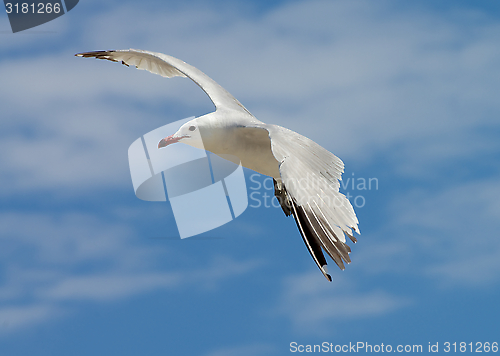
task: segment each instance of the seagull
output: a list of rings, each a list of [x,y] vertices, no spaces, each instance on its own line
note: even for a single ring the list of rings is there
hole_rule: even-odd
[[[353,235],[353,231],[359,234],[358,220],[352,206],[347,198],[339,192],[341,176],[344,171],[344,165],[342,160],[310,139],[286,128],[261,122],[254,117],[239,101],[212,79],[196,68],[178,59],[168,55],[142,50],[119,50],[97,51],[79,53],[74,56],[102,59],[117,62],[169,78],[178,76],[190,78],[207,94],[215,106],[215,111],[196,118],[182,125],[176,133],[161,140],[158,144],[158,149],[180,142],[196,147],[199,145],[194,138],[196,131],[201,135],[204,149],[227,159],[227,155],[237,156],[244,167],[273,178],[275,194],[286,216],[293,216],[305,244],[314,261],[328,281],[333,281],[327,269],[327,262],[322,250],[326,252],[342,271],[351,261],[349,255],[351,249],[346,243],[346,234],[354,244],[358,241]]]

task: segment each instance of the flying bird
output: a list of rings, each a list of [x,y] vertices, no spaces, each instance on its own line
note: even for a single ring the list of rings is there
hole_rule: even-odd
[[[274,182],[275,194],[286,216],[293,215],[304,242],[316,264],[328,280],[332,280],[327,268],[327,262],[322,250],[326,251],[342,271],[347,263],[351,262],[349,255],[351,249],[346,243],[346,235],[355,243],[354,231],[359,234],[358,220],[352,206],[347,198],[339,192],[341,175],[344,171],[344,164],[338,157],[308,138],[288,129],[275,125],[266,124],[258,120],[232,95],[200,70],[176,58],[164,54],[141,50],[122,50],[95,51],[75,54],[79,57],[91,57],[117,62],[169,78],[177,76],[190,78],[207,94],[215,106],[215,111],[187,122],[173,135],[163,138],[158,144],[158,149],[179,142],[198,147],[193,137],[196,130],[201,135],[205,149],[224,158],[230,155],[238,157],[244,167],[273,178]]]

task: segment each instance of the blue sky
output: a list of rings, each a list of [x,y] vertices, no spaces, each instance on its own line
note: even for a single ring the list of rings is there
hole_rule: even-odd
[[[500,163],[500,103],[500,12],[496,1],[473,2],[322,1],[230,2],[106,1],[82,0],[70,13],[42,26],[12,35],[6,14],[0,16],[0,181],[0,354],[5,355],[205,355],[290,355],[290,343],[342,345],[359,342],[397,345],[434,343],[455,342],[499,342],[500,252]],[[293,221],[276,208],[249,208],[233,222],[197,237],[180,241],[169,204],[144,202],[135,197],[128,168],[127,148],[136,138],[167,123],[213,111],[212,103],[196,85],[184,78],[167,79],[113,63],[73,57],[79,51],[137,48],[170,54],[201,69],[228,90],[261,121],[281,125],[306,135],[339,156],[346,165],[344,180],[377,178],[378,188],[364,190],[349,186],[342,190],[359,199],[356,209],[362,234],[351,255],[353,261],[344,272],[331,268],[333,283],[328,283],[311,260]],[[248,188],[255,188],[251,171],[245,170]]]

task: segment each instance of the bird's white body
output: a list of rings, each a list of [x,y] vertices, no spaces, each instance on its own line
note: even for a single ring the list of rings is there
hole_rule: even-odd
[[[229,155],[236,156],[244,167],[274,178],[275,182],[275,192],[286,215],[293,215],[306,245],[316,263],[327,279],[332,280],[326,269],[326,261],[321,249],[328,253],[340,268],[344,269],[344,262],[349,263],[349,246],[345,244],[345,233],[356,243],[351,230],[359,232],[357,219],[351,204],[345,196],[339,192],[339,183],[344,166],[340,159],[313,141],[295,132],[279,126],[266,124],[256,119],[244,106],[222,87],[198,69],[176,58],[159,53],[131,49],[116,51],[100,51],[77,54],[82,57],[92,57],[120,62],[125,65],[131,65],[166,77],[181,76],[190,78],[206,92],[216,107],[215,111],[187,122],[173,135],[160,141],[158,148],[164,147],[171,143],[180,142],[210,151],[225,158]],[[201,141],[194,137],[201,137]]]
[[[192,146],[205,149],[215,154],[224,156],[231,155],[238,157],[241,162],[242,166],[276,179],[280,179],[279,164],[272,152],[268,132],[264,129],[266,125],[256,119],[252,120],[252,126],[243,126],[244,120],[226,120],[225,117],[236,117],[240,114],[237,112],[217,112],[217,111],[195,119],[183,125],[175,135],[182,136],[185,130],[195,124],[199,129],[203,142],[202,146],[195,140],[184,140],[178,141]]]

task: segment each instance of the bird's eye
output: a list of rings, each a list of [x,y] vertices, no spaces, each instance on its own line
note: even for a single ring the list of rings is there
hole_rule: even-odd
[[[189,129],[189,131],[195,131],[196,129],[196,127],[194,126],[190,126]]]

